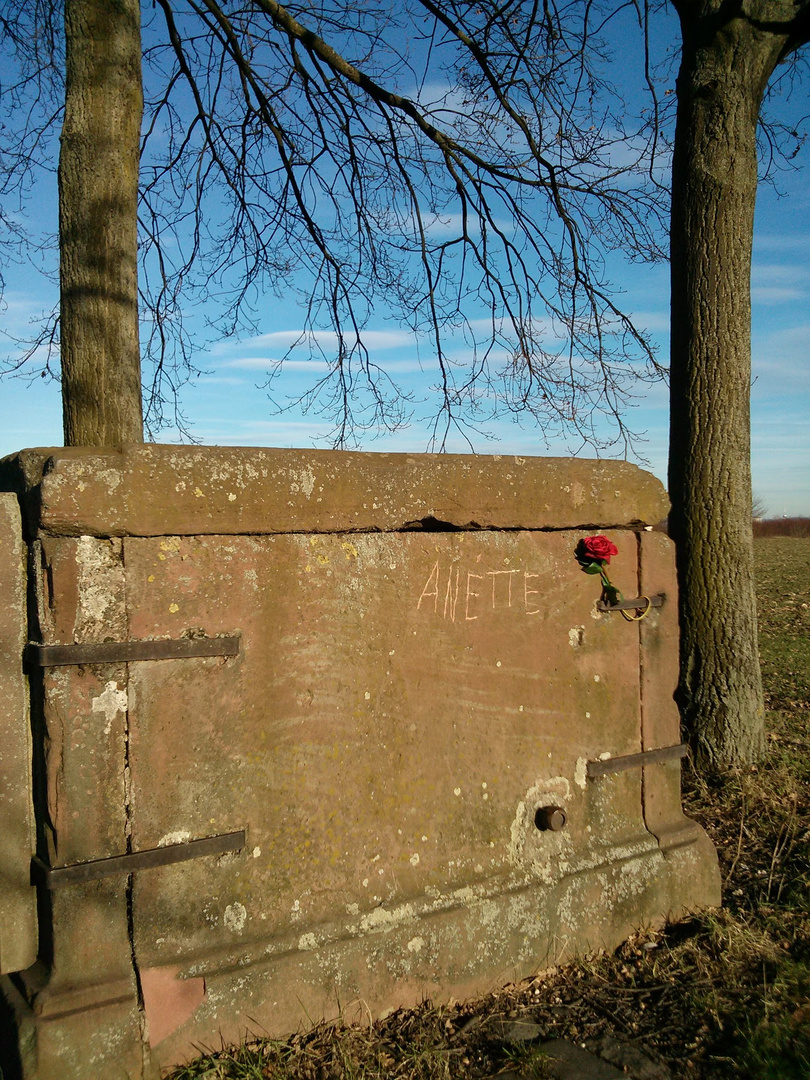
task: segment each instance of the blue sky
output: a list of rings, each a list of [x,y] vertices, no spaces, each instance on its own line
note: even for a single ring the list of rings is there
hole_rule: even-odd
[[[752,284],[753,308],[752,461],[754,491],[764,502],[770,515],[810,515],[810,244],[810,198],[807,171],[782,172],[777,178],[781,196],[769,185],[761,185],[758,199]],[[263,303],[257,334],[239,341],[216,342],[195,358],[206,373],[184,390],[182,401],[194,438],[204,444],[284,446],[323,445],[329,424],[316,415],[305,415],[296,407],[277,414],[261,386],[271,362],[281,357],[300,332],[302,315],[295,306],[267,298]],[[393,435],[364,439],[362,447],[378,451],[423,451],[428,446],[432,372],[431,350],[379,313],[364,338],[374,361],[394,372],[413,391],[417,404],[412,426]],[[0,383],[0,456],[25,446],[61,445],[61,408],[55,382],[5,377]],[[640,266],[613,259],[610,266],[612,279],[622,293],[621,306],[649,330],[664,360],[668,351],[668,268],[664,265]],[[30,320],[54,303],[55,285],[25,265],[8,270],[0,326],[8,335],[25,336]],[[665,481],[668,415],[666,386],[641,387],[628,426],[645,434],[635,447],[635,456]],[[546,443],[536,430],[502,419],[486,426],[497,439],[474,438],[476,452],[563,455],[581,450],[579,446],[559,439]],[[304,350],[293,352],[275,389],[276,401],[293,398],[307,389],[317,369]],[[56,211],[52,182],[39,191],[36,211],[46,222]],[[449,441],[447,449],[465,452],[468,448],[459,439]],[[178,441],[171,428],[159,434],[160,442]]]

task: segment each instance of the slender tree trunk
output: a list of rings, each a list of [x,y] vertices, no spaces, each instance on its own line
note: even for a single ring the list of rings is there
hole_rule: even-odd
[[[137,283],[137,199],[140,129],[143,108],[139,0],[65,0],[66,55],[66,99],[59,165],[60,257],[61,312],[60,325],[64,432],[65,444],[101,446],[143,441]]]
[[[681,674],[678,696],[685,727],[700,765],[712,771],[757,760],[764,748],[764,706],[759,664],[754,585],[750,459],[750,275],[757,173],[756,133],[761,101],[768,80],[785,47],[787,35],[761,29],[746,17],[731,17],[723,0],[676,1],[683,29],[683,57],[677,85],[678,107],[673,168],[671,247],[672,278],[670,492],[673,507],[669,527],[677,545],[681,628]]]

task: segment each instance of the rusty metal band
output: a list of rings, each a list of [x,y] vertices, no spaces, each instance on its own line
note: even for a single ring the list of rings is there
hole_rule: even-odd
[[[586,770],[588,778],[596,778],[656,763],[685,758],[688,752],[688,747],[685,743],[657,749],[603,760],[596,760],[587,762]]]
[[[596,601],[596,607],[598,611],[603,612],[622,611],[642,609],[648,606],[648,599],[650,608],[662,608],[665,598],[664,594],[659,594],[649,598],[643,597],[624,599],[614,604],[610,604],[602,600]]]
[[[32,859],[31,866],[32,883],[42,885],[49,890],[115,875],[179,863],[205,856],[238,851],[245,847],[246,838],[245,829],[234,832],[187,842],[59,867],[50,867],[35,855]]]
[[[49,645],[30,643],[26,646],[25,657],[30,664],[43,667],[75,665],[94,663],[124,663],[134,661],[223,656],[237,656],[239,651],[240,636],[222,637],[116,641],[87,644]]]

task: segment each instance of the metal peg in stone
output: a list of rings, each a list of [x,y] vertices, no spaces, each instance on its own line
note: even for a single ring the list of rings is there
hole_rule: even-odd
[[[567,822],[567,816],[566,812],[563,808],[555,806],[547,806],[538,808],[535,815],[535,824],[539,831],[561,831],[565,826]]]

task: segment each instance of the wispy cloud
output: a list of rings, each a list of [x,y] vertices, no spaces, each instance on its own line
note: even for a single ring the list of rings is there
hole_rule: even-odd
[[[793,232],[795,233],[767,233],[763,234],[755,233],[754,242],[755,257],[758,252],[799,253],[805,253],[810,252],[810,233]]]
[[[285,370],[303,369],[315,372],[328,370],[328,365],[326,361],[318,359],[298,360],[284,360],[280,357],[273,357],[261,356],[239,356],[221,363],[220,368],[249,370],[267,372],[283,362]]]
[[[635,325],[651,333],[662,334],[668,334],[670,329],[670,316],[668,311],[658,311],[643,310],[631,312],[631,316]]]
[[[212,354],[221,355],[236,349],[247,352],[253,349],[282,348],[311,348],[315,346],[325,349],[338,349],[338,337],[335,331],[292,329],[261,334],[238,342],[221,342],[213,347]],[[364,346],[369,349],[396,349],[414,345],[414,335],[406,330],[368,330],[361,331],[360,338]]]
[[[810,324],[806,323],[779,329],[763,335],[754,335],[752,367],[755,380],[754,397],[783,396],[801,393],[810,395]]]
[[[267,373],[280,369],[282,375],[300,374],[318,377],[335,369],[335,365],[329,361],[320,358],[296,359],[275,357],[260,356],[256,357],[238,357],[220,364],[220,370],[240,370]],[[409,359],[381,359],[372,355],[369,362],[379,367],[383,372],[391,374],[420,373],[430,370],[437,365],[422,362],[415,356]],[[355,360],[352,366],[353,370],[359,370],[359,361]]]
[[[768,305],[773,305],[791,303],[805,299],[807,293],[800,287],[759,286],[752,285],[751,295],[753,304]]]
[[[806,267],[799,264],[761,264],[755,262],[752,268],[752,300],[755,304],[772,305],[799,301],[807,298],[810,281],[810,273]]]

